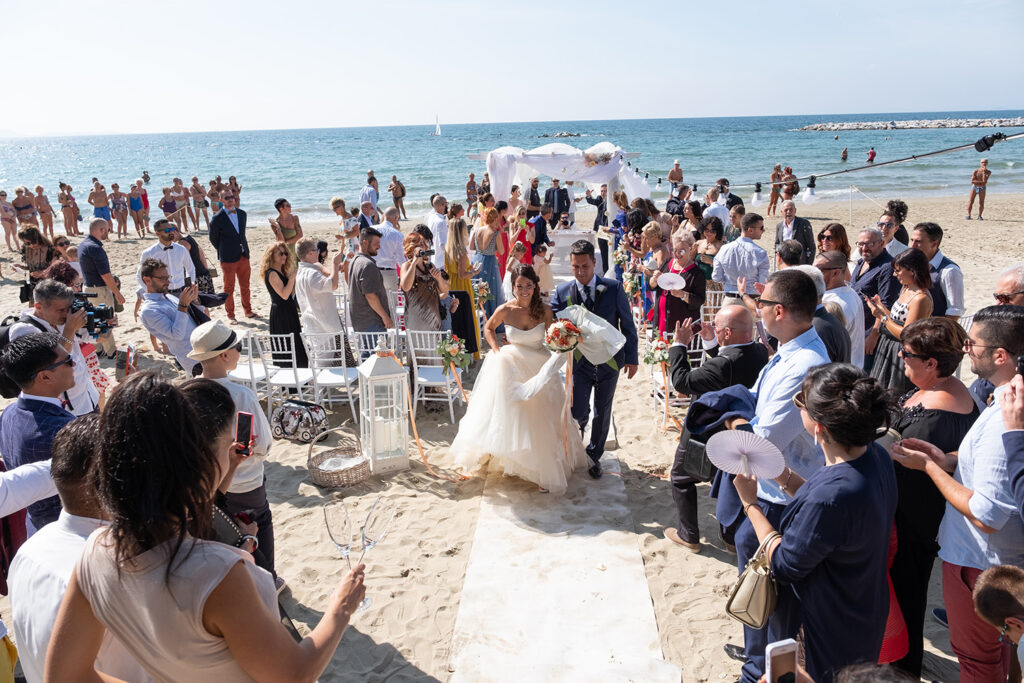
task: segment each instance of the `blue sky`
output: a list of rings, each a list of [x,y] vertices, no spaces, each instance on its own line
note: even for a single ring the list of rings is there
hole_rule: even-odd
[[[0,101],[0,135],[45,135],[422,124],[440,116],[441,123],[999,109],[1024,109],[1024,3],[1013,0],[871,0],[670,2],[467,2],[454,0],[365,2],[315,0],[175,3],[50,0],[11,17],[0,40],[0,63],[7,87]]]

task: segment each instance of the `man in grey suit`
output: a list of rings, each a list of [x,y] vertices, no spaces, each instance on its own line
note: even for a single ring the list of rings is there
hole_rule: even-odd
[[[796,216],[796,207],[794,201],[788,200],[782,203],[783,220],[778,223],[776,228],[775,245],[776,252],[781,243],[788,239],[794,239],[800,242],[804,249],[800,264],[812,265],[816,252],[816,245],[810,221]]]

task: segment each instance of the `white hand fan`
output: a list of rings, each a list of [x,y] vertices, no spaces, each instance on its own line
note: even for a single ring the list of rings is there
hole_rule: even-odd
[[[766,479],[773,479],[781,475],[785,468],[785,460],[778,448],[766,439],[748,431],[727,430],[714,435],[706,443],[706,452],[709,460],[722,471],[732,474],[740,474]]]
[[[667,290],[683,289],[685,282],[681,275],[674,273],[661,273],[657,279],[657,286],[662,289]]]

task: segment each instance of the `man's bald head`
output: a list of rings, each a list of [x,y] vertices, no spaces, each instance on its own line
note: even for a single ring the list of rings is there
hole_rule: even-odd
[[[393,224],[398,222],[400,217],[400,211],[395,207],[390,207],[385,210],[384,215],[386,221]]]
[[[825,281],[827,291],[842,286],[845,282],[845,274],[847,267],[848,259],[842,252],[835,250],[820,252],[816,257],[813,264],[821,273]]]
[[[441,213],[444,211],[444,208],[447,203],[447,201],[445,197],[441,195],[436,195],[433,200],[432,205],[436,212]]]
[[[367,216],[373,215],[373,205],[371,201],[365,201],[360,203],[360,207],[361,213]]]
[[[716,314],[714,320],[720,344],[725,345],[744,344],[753,341],[754,321],[753,315],[745,306],[733,304],[722,307]]]
[[[110,227],[109,222],[102,218],[97,217],[90,220],[89,227],[89,231],[90,235],[104,240]]]

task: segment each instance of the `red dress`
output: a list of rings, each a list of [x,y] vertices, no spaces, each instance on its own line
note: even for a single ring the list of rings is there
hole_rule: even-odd
[[[500,235],[504,253],[498,256],[497,261],[498,261],[499,273],[501,279],[503,282],[505,276],[507,261],[510,254],[509,250],[510,246],[507,229],[503,229]],[[506,226],[503,219],[502,227],[505,228]]]
[[[524,227],[519,227],[517,231],[514,243],[523,244],[526,250],[525,254],[521,259],[521,263],[533,265],[532,244],[527,239],[527,229]]]

